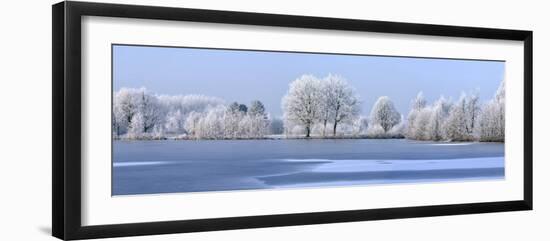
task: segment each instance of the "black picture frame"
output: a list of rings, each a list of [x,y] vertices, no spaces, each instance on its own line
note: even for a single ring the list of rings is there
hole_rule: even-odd
[[[314,17],[255,13],[145,6],[65,1],[52,6],[53,39],[52,44],[53,79],[52,162],[52,230],[53,236],[64,240],[176,233],[299,225],[435,216],[528,210],[532,210],[533,204],[532,171],[532,111],[533,35],[532,31],[451,26]],[[338,211],[206,219],[184,220],[91,226],[82,226],[81,221],[82,208],[81,203],[81,94],[81,20],[82,16],[93,16],[221,23],[337,30],[440,36],[524,41],[524,172],[523,199],[497,202],[469,203],[450,205],[418,206],[414,207]]]

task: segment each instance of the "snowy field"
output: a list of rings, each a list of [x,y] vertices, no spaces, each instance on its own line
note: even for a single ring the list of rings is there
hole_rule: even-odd
[[[414,141],[402,139],[372,139],[318,140],[229,140],[207,141],[114,141],[113,146],[113,195],[244,190],[258,189],[320,187],[381,184],[479,180],[504,178],[504,143],[441,143]]]

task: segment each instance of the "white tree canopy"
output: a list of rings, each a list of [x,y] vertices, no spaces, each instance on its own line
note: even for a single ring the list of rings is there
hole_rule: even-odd
[[[374,126],[378,125],[385,131],[383,132],[388,132],[391,128],[400,123],[401,119],[401,115],[399,114],[390,98],[386,96],[383,96],[378,98],[374,105],[369,117],[371,124],[369,125]]]
[[[267,113],[266,112],[265,107],[262,102],[258,100],[255,100],[251,102],[250,107],[248,110],[248,114],[250,115],[257,116],[267,117]]]
[[[141,138],[144,134],[152,132],[155,126],[163,124],[165,112],[165,108],[160,104],[156,96],[149,94],[145,88],[135,89],[123,88],[114,94],[113,117],[113,126],[116,137],[126,132],[131,133],[134,138]]]
[[[480,141],[487,141],[504,142],[505,138],[505,85],[504,81],[502,81],[492,100],[487,103],[482,109],[480,114],[477,131]]]
[[[449,115],[452,106],[452,102],[444,97],[440,97],[429,109],[430,113],[430,117],[427,129],[427,135],[425,135],[426,139],[431,140],[440,141],[445,139],[445,134],[444,125],[445,121]]]
[[[318,131],[320,123],[322,127],[321,135],[325,136],[327,124],[331,123],[333,137],[337,134],[339,124],[344,123],[351,124],[358,116],[360,108],[360,101],[354,90],[344,78],[340,76],[331,74],[321,80],[311,75],[303,75],[290,84],[288,94],[283,98],[282,105],[284,113],[285,122],[291,124],[292,128],[298,124],[304,128],[306,137],[309,137],[314,128]]]
[[[406,136],[411,139],[420,139],[423,134],[419,132],[419,131],[416,125],[417,125],[416,119],[419,114],[422,110],[422,109],[426,108],[427,102],[424,97],[423,92],[419,92],[416,96],[415,99],[412,100],[411,105],[411,109],[408,115],[407,120],[407,127]]]
[[[320,93],[322,101],[320,105],[320,113],[324,113],[323,118],[327,117],[333,123],[333,136],[336,136],[337,125],[342,122],[350,122],[359,116],[360,106],[359,98],[352,87],[348,83],[345,79],[340,76],[330,74],[321,81]],[[324,126],[327,123],[327,119],[324,119]]]
[[[290,83],[288,93],[282,98],[282,106],[284,113],[284,118],[293,123],[298,123],[304,127],[306,131],[306,137],[310,137],[312,126],[319,117],[320,95],[319,96],[320,80],[312,75],[304,75]]]

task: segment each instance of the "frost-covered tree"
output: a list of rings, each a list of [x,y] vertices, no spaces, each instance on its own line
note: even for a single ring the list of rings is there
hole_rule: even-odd
[[[121,135],[127,132],[130,126],[132,120],[134,116],[138,110],[138,97],[141,90],[137,89],[122,88],[118,92],[114,93],[113,100],[113,123],[116,135],[117,136]]]
[[[477,124],[478,120],[478,116],[480,112],[479,99],[479,94],[477,91],[473,93],[466,96],[466,127],[469,135],[474,135],[474,130]]]
[[[319,119],[319,107],[320,103],[319,92],[320,80],[311,75],[304,75],[290,83],[288,93],[282,98],[282,106],[285,120],[291,123],[301,125],[305,130],[305,136],[310,137],[313,124]]]
[[[411,105],[411,109],[407,117],[407,129],[406,134],[407,138],[414,139],[419,139],[419,138],[422,134],[418,132],[417,133],[418,128],[416,125],[416,119],[419,113],[420,112],[426,107],[427,103],[427,102],[424,97],[423,92],[419,92],[416,97],[412,100]]]
[[[225,102],[220,98],[202,95],[176,95],[172,96],[168,95],[161,95],[156,97],[166,112],[164,128],[163,128],[166,133],[173,135],[181,135],[188,132],[185,127],[185,122],[188,116],[192,112],[205,112],[212,108],[215,108],[225,106]]]
[[[427,136],[426,134],[427,139],[437,141],[445,139],[445,133],[444,124],[450,112],[452,106],[452,102],[444,97],[440,97],[430,108],[430,117],[427,130]]]
[[[396,138],[403,138],[405,137],[406,125],[405,119],[403,115],[400,115],[400,120],[398,124],[392,127],[388,133],[387,137]]]
[[[256,100],[251,102],[250,108],[248,108],[247,117],[245,120],[247,128],[247,135],[251,138],[259,138],[264,136],[269,133],[269,125],[268,116],[265,111],[265,107],[262,102]]]
[[[138,101],[138,111],[141,115],[141,119],[143,128],[143,133],[148,133],[153,131],[153,128],[157,125],[161,125],[163,120],[164,114],[163,107],[159,104],[158,99],[154,96],[149,94],[144,90],[139,94]]]
[[[428,103],[427,102],[422,91],[420,91],[416,96],[411,103],[411,109],[414,109],[418,110],[423,108],[427,106]]]
[[[248,108],[245,104],[240,104],[237,102],[232,102],[227,108],[224,116],[223,117],[225,138],[235,139],[240,138],[245,138],[250,135],[250,128],[259,128],[259,123],[253,121],[247,116]],[[259,111],[258,109],[253,111]],[[253,113],[254,116],[257,113]],[[258,106],[254,108],[259,108]],[[261,102],[258,103],[261,104]]]
[[[395,126],[400,123],[401,119],[401,115],[399,114],[390,98],[386,96],[383,96],[378,98],[374,105],[369,117],[370,121],[370,126],[374,128],[379,125],[386,134],[389,131]]]
[[[239,104],[236,102],[232,102],[226,110],[226,112],[224,116],[224,132],[226,137],[229,138],[237,138],[239,135],[239,127],[240,121],[244,115],[244,113],[239,110]]]
[[[505,101],[505,83],[506,82],[502,81],[499,86],[495,94],[494,99],[497,100],[501,101]]]
[[[353,120],[358,116],[360,108],[359,98],[357,96],[354,89],[350,86],[346,80],[339,76],[330,74],[324,79],[322,81],[320,89],[320,95],[321,101],[320,105],[321,109],[320,113],[323,113],[322,117],[324,122],[324,129],[327,125],[327,116],[333,124],[332,131],[333,136],[336,136],[337,127],[339,123]]]
[[[149,94],[145,88],[135,89],[122,88],[122,89],[115,93],[113,106],[114,124],[115,131],[117,136],[125,132],[127,132],[135,138],[141,138],[144,134],[151,133],[156,125],[162,125],[164,120],[164,108],[160,105],[156,96]]]
[[[476,129],[477,119],[480,111],[479,104],[479,95],[476,93],[467,95],[462,93],[460,98],[451,108],[445,125],[446,139],[457,141],[470,141],[476,139],[474,131]]]
[[[328,124],[332,125],[332,133],[335,137],[339,124],[347,122],[351,124],[357,116],[359,112],[360,104],[354,89],[350,86],[346,80],[339,76],[330,74],[322,80],[310,75],[304,75],[299,78],[290,84],[288,93],[283,99],[283,103],[284,117],[289,126],[301,125],[305,131],[306,137],[309,137],[313,131],[324,136]]]
[[[265,111],[265,107],[262,102],[258,100],[255,100],[251,102],[250,107],[248,110],[248,114],[250,115],[257,116],[261,116],[267,118],[266,112]]]
[[[188,135],[194,137],[196,137],[198,132],[199,124],[200,119],[201,119],[204,114],[205,113],[197,112],[192,112],[187,115],[187,116],[184,123],[184,127],[186,130]]]
[[[445,127],[444,125],[448,116],[453,102],[441,96],[436,102],[431,105],[421,104],[423,105],[416,105],[416,108],[409,113],[407,131],[407,138],[421,140],[432,140],[436,141],[445,139]]]
[[[187,117],[185,123],[185,127],[188,133],[189,138],[200,139],[225,139],[224,124],[223,118],[227,108],[223,107],[209,108],[207,112],[191,112]]]
[[[248,138],[262,138],[266,135],[269,134],[269,121],[265,118],[263,116],[257,115],[247,115],[242,119],[241,123],[244,128],[243,129],[243,137]]]
[[[236,113],[239,112],[239,103],[235,102],[232,102],[228,107],[228,111],[232,113]]]
[[[179,134],[184,132],[185,128],[184,129],[185,120],[184,116],[179,109],[177,110],[168,112],[168,113],[165,118],[164,130],[162,131],[166,131],[168,133]]]
[[[134,139],[141,138],[145,137],[143,132],[144,126],[144,118],[141,112],[137,112],[134,116],[133,114],[132,120],[131,120],[128,132],[130,138]]]
[[[223,117],[226,112],[226,108],[212,108],[207,112],[200,116],[196,130],[195,134],[197,139],[225,139],[224,124]]]
[[[415,127],[414,134],[415,132],[414,139],[421,140],[430,140],[431,136],[430,134],[431,132],[429,128],[430,128],[430,123],[432,116],[433,111],[432,107],[424,107],[418,111],[415,119],[414,120],[413,125],[414,129]]]
[[[119,138],[119,136],[126,132],[128,127],[129,122],[126,117],[117,105],[117,104],[116,100],[115,102],[114,100],[112,110],[113,111],[112,116],[112,129],[113,137],[115,138]]]
[[[156,125],[153,129],[151,137],[153,139],[159,140],[164,139],[166,139],[165,135],[165,131],[164,127],[160,125]]]
[[[329,123],[331,119],[331,114],[332,110],[331,106],[332,92],[328,82],[324,80],[318,82],[319,86],[318,89],[319,93],[318,94],[319,102],[317,107],[318,109],[318,120],[322,126],[321,128],[317,128],[320,133],[323,137],[326,135],[326,128]]]
[[[483,107],[480,114],[477,131],[480,141],[504,142],[505,138],[505,84],[503,80],[500,85],[493,98],[485,105]]]
[[[365,135],[369,126],[369,121],[367,117],[365,116],[359,116],[352,121],[351,126],[352,129],[351,134],[354,135],[358,136],[359,135]]]
[[[469,120],[467,112],[468,108],[468,101],[466,95],[463,93],[457,102],[451,108],[449,116],[445,122],[445,133],[446,139],[454,141],[468,141],[473,139],[473,137],[469,131],[468,126]]]

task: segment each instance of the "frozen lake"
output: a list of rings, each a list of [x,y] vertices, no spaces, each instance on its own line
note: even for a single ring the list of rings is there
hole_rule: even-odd
[[[424,142],[399,139],[372,139],[324,140],[212,140],[190,141],[113,141],[113,195],[242,190],[299,187],[311,187],[403,183],[450,181],[460,181],[504,178],[504,143],[450,143]]]

